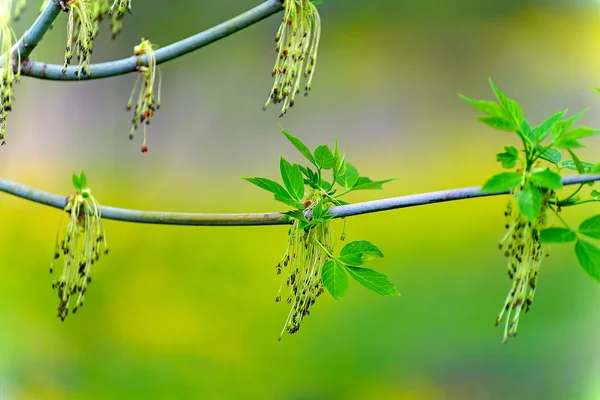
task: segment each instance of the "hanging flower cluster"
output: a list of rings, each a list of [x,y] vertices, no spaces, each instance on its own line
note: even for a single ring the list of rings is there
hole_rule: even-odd
[[[142,66],[138,67],[139,74],[126,107],[129,112],[133,107],[133,99],[140,80],[142,81],[137,100],[133,113],[132,126],[130,133],[130,139],[133,139],[135,131],[137,130],[138,124],[143,124],[143,143],[141,149],[142,152],[148,152],[146,137],[146,128],[150,123],[156,110],[160,109],[160,101],[161,81],[160,70],[157,68],[154,50],[157,47],[148,40],[142,38],[141,43],[134,47],[134,54],[139,57],[143,55],[147,56],[147,66]],[[157,80],[157,72],[158,74],[158,83],[156,97],[154,87]]]
[[[90,0],[70,0],[65,3],[67,7],[64,9],[69,12],[67,28],[67,42],[63,70],[63,75],[66,75],[67,69],[75,52],[76,59],[78,60],[78,67],[75,74],[80,78],[82,74],[89,76],[90,74],[89,67],[91,63],[91,57],[93,45],[94,33],[94,26],[92,16],[92,9]]]
[[[14,86],[20,77],[20,54],[17,50],[16,59],[13,59],[12,50],[13,43],[17,41],[11,25],[12,0],[0,0],[0,55],[3,61],[0,67],[0,144],[5,145],[6,122],[8,114],[12,109],[12,103],[14,99]]]
[[[109,11],[109,15],[111,16],[111,27],[113,40],[122,29],[123,25],[122,20],[124,16],[126,11],[131,15],[132,0],[115,0]]]
[[[304,317],[309,316],[311,307],[315,304],[316,300],[325,290],[322,280],[322,270],[325,263],[331,258],[328,254],[332,253],[335,242],[334,235],[330,222],[323,222],[310,229],[306,229],[300,226],[300,222],[295,220],[288,233],[288,247],[282,260],[276,267],[278,275],[283,273],[279,291],[276,298],[276,303],[282,300],[281,295],[284,283],[289,290],[285,301],[292,305],[279,340],[281,340],[284,332],[292,334],[297,332]],[[327,250],[327,254],[323,248]]]
[[[552,192],[548,190],[542,191],[541,208],[535,221],[531,221],[519,211],[518,202],[523,190],[523,185],[514,190],[505,212],[507,220],[506,225],[507,232],[501,242],[499,247],[508,259],[508,275],[513,283],[504,305],[496,320],[496,326],[504,319],[505,323],[503,342],[507,341],[508,337],[516,336],[521,311],[529,311],[534,297],[540,265],[548,254],[545,247],[540,241],[540,232],[546,227],[547,213]]]
[[[269,97],[263,108],[266,109],[270,103],[283,103],[280,116],[284,116],[289,107],[293,106],[295,102],[295,97],[300,91],[302,75],[307,80],[304,88],[306,97],[310,91],[317,58],[317,54],[321,30],[321,20],[316,6],[309,0],[285,0],[284,4],[285,10],[283,19],[276,36],[276,50],[278,54],[272,74],[275,80]]]
[[[76,296],[75,304],[72,309],[73,314],[82,306],[87,290],[87,286],[91,281],[91,268],[99,259],[101,254],[108,254],[108,248],[105,233],[102,225],[100,208],[99,204],[91,194],[91,190],[87,186],[87,179],[82,170],[80,176],[73,174],[73,183],[77,191],[69,197],[64,212],[68,217],[66,228],[62,231],[62,216],[56,243],[54,258],[51,264],[50,273],[54,273],[54,262],[64,255],[64,266],[61,276],[52,284],[52,288],[56,290],[59,298],[58,317],[63,321],[68,315],[72,300]],[[59,239],[62,232],[62,239]]]

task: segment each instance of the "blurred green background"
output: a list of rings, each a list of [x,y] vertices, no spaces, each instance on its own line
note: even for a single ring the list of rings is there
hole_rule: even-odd
[[[348,239],[370,239],[387,255],[373,267],[390,275],[403,297],[383,299],[352,282],[347,298],[339,302],[323,296],[299,333],[276,342],[289,308],[274,302],[279,282],[274,270],[286,247],[286,227],[169,227],[106,222],[111,254],[95,266],[85,309],[61,323],[55,316],[56,298],[48,273],[60,211],[0,194],[0,399],[229,399],[600,399],[600,288],[578,266],[571,248],[557,246],[542,269],[533,309],[520,320],[519,336],[502,346],[502,332],[492,324],[510,286],[503,257],[496,248],[503,231],[505,198],[476,199],[366,215],[347,220]],[[600,97],[590,89],[600,85],[600,6],[599,2],[434,0],[405,2],[375,0],[360,2],[326,1],[320,8],[324,27],[311,97],[301,99],[281,122],[312,147],[338,138],[349,159],[365,175],[375,178],[398,177],[382,192],[363,192],[349,199],[358,201],[480,184],[499,168],[493,157],[504,145],[518,144],[510,134],[495,132],[475,120],[476,112],[458,98],[457,93],[491,100],[488,77],[521,102],[528,117],[535,124],[557,110],[591,108],[581,122],[599,127]],[[277,15],[215,44],[162,66],[163,102],[148,131],[150,152],[140,154],[141,135],[128,141],[130,114],[123,110],[136,77],[130,75],[102,81],[69,83],[22,79],[8,124],[8,145],[0,149],[0,176],[57,193],[71,193],[70,173],[84,168],[97,199],[105,205],[156,210],[208,212],[270,211],[283,209],[268,194],[239,179],[244,176],[278,177],[278,155],[302,161],[276,128],[278,109],[261,110],[271,85]],[[107,25],[95,45],[94,62],[126,57],[143,36],[162,46],[200,31],[253,7],[257,0],[228,0],[213,2],[134,0],[134,15],[125,17],[124,33],[113,43]],[[62,14],[33,58],[60,64],[64,48],[66,16]],[[591,205],[565,214],[574,224],[598,210]],[[26,17],[14,27],[19,36],[36,15],[38,4],[31,4]],[[600,143],[596,138],[581,156],[597,162]]]

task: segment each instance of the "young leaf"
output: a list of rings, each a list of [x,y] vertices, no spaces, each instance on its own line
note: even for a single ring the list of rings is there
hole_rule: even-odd
[[[295,208],[302,208],[302,205],[298,201],[294,200],[280,184],[266,178],[255,177],[253,178],[242,178],[249,182],[274,194],[275,200],[282,202]]]
[[[280,159],[280,171],[282,179],[287,190],[294,200],[301,201],[304,196],[304,180],[299,166],[295,164],[290,163],[282,157]]]
[[[494,83],[490,78],[489,82],[500,103],[506,112],[509,117],[511,117],[515,127],[521,127],[524,120],[524,116],[520,106],[516,101],[507,97]]]
[[[347,190],[350,190],[357,182],[359,178],[359,174],[356,168],[350,164],[346,163],[346,169],[343,174],[336,177],[336,182]]]
[[[346,295],[348,287],[348,277],[342,265],[334,259],[328,261],[323,265],[322,272],[322,280],[323,284],[331,294],[335,300],[339,300]]]
[[[358,190],[371,190],[382,189],[382,185],[392,181],[396,179],[394,178],[376,181],[372,181],[369,177],[359,177],[356,183],[352,188],[353,191]]]
[[[286,137],[306,159],[316,166],[316,163],[314,158],[307,146],[303,143],[297,138],[293,136],[286,131],[280,123],[279,127],[281,131]]]
[[[585,109],[579,113],[564,120],[557,122],[553,127],[551,131],[552,136],[555,141],[561,137],[561,136],[567,132],[571,125],[587,112],[588,109]]]
[[[401,296],[394,284],[390,281],[388,276],[368,268],[364,268],[348,266],[346,269],[351,276],[359,283],[366,288],[378,294],[385,296]]]
[[[590,172],[593,173],[600,173],[600,163],[599,163],[597,164],[596,164],[592,167]]]
[[[355,266],[360,266],[372,259],[384,257],[380,249],[368,241],[361,240],[351,242],[344,246],[340,253],[338,260],[346,265]]]
[[[596,200],[600,200],[600,191],[594,190],[592,190],[590,194],[593,199]]]
[[[576,154],[570,149],[568,149],[568,151],[577,170],[579,174],[584,174],[585,172],[585,168],[583,164]]]
[[[76,190],[83,190],[84,188],[81,184],[79,176],[74,173],[72,175],[72,181],[73,185]]]
[[[561,166],[562,168],[566,168],[572,170],[577,170],[577,166],[576,166],[574,161],[572,160],[566,160],[562,162]],[[580,161],[584,173],[590,173],[593,169],[594,168],[594,164],[586,162]]]
[[[541,187],[549,189],[558,190],[563,188],[561,177],[559,174],[548,169],[532,174],[531,177],[531,182]]]
[[[307,222],[309,222],[308,221],[303,212],[299,210],[291,210],[289,211],[283,213],[283,214],[288,216],[289,217],[300,221]]]
[[[496,154],[496,161],[501,162],[503,167],[508,169],[512,169],[517,165],[518,159],[519,154],[517,148],[513,146],[504,146],[505,152]]]
[[[534,134],[538,143],[542,141],[554,130],[556,125],[561,121],[568,111],[569,110],[563,110],[565,111],[558,112],[554,114],[547,119],[541,124],[534,129]]]
[[[558,166],[562,158],[562,154],[559,150],[552,148],[548,148],[544,149],[542,146],[538,145],[536,148],[536,152],[535,156],[552,163]]]
[[[479,116],[478,119],[493,128],[503,131],[514,132],[516,129],[514,123],[508,117],[502,116]]]
[[[334,168],[334,175],[337,176],[344,174],[346,169],[345,156],[341,155],[339,150],[338,141],[336,137],[335,141],[334,152],[334,156],[336,160],[336,162]]]
[[[80,173],[79,178],[79,182],[83,190],[84,189],[87,187],[87,178],[83,170],[81,170]]]
[[[537,142],[536,134],[531,127],[528,121],[524,119],[523,120],[519,129],[519,132],[529,143],[536,144]]]
[[[504,117],[505,113],[501,106],[497,103],[492,101],[479,100],[475,100],[465,96],[459,93],[459,97],[464,100],[470,104],[479,111],[483,113],[487,114],[491,116],[495,116]]]
[[[530,220],[528,221],[534,222],[536,219],[541,209],[542,194],[539,188],[536,187],[530,183],[527,183],[524,187],[522,191],[519,196],[518,203],[520,212]]]
[[[590,243],[582,240],[578,240],[575,246],[575,252],[577,257],[580,264],[587,273],[593,278],[600,281],[600,251],[597,247]]]
[[[578,229],[580,233],[585,235],[596,239],[600,239],[600,215],[596,215],[587,219],[581,223]]]
[[[315,150],[314,155],[315,161],[318,167],[324,170],[328,170],[334,168],[336,164],[336,158],[332,152],[328,145],[319,145]]]
[[[569,229],[558,227],[552,227],[545,229],[541,230],[540,235],[540,241],[543,243],[566,243],[571,242],[576,240],[576,234]]]
[[[504,172],[495,175],[486,181],[481,190],[483,192],[495,193],[496,192],[503,192],[521,184],[523,178],[521,173],[513,172]]]

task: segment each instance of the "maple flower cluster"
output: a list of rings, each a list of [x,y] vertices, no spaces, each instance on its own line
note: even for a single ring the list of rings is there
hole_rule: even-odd
[[[505,323],[503,342],[507,341],[508,337],[516,336],[519,319],[522,311],[527,312],[531,307],[536,288],[538,275],[541,263],[548,255],[546,247],[540,241],[540,232],[546,227],[551,191],[545,190],[542,196],[541,209],[535,221],[531,221],[519,211],[518,202],[522,187],[518,187],[513,193],[505,211],[507,232],[501,242],[499,247],[508,259],[508,275],[513,283],[504,305],[496,320],[496,326],[504,319]]]
[[[283,4],[285,8],[284,16],[276,36],[276,50],[278,54],[272,73],[274,83],[268,99],[263,108],[266,109],[270,103],[283,103],[280,116],[284,116],[289,107],[293,106],[295,102],[295,96],[300,93],[302,76],[307,80],[304,88],[306,97],[310,91],[317,58],[317,54],[321,30],[321,20],[316,6],[309,0],[286,0]]]
[[[154,50],[156,46],[148,40],[142,39],[141,44],[134,46],[134,55],[139,56],[146,55],[148,65],[138,67],[139,74],[126,107],[129,110],[133,109],[132,127],[130,133],[130,139],[133,139],[135,131],[137,130],[139,124],[143,124],[143,143],[141,149],[142,152],[148,152],[146,137],[146,128],[150,123],[156,110],[160,109],[160,98],[161,82],[160,71],[157,67]],[[133,108],[133,99],[137,88],[139,84],[140,79],[142,80],[135,108]],[[155,84],[158,80],[157,91],[155,94]]]
[[[63,255],[64,259],[62,275],[52,284],[52,288],[56,290],[59,298],[58,316],[63,322],[69,313],[72,301],[74,300],[73,313],[83,306],[88,284],[91,283],[91,269],[94,264],[99,261],[100,256],[108,253],[107,241],[101,220],[100,206],[92,195],[90,188],[82,188],[69,197],[64,212],[68,217],[68,221],[60,240],[61,226],[56,241],[54,258],[51,264],[50,273],[54,273],[54,262]]]

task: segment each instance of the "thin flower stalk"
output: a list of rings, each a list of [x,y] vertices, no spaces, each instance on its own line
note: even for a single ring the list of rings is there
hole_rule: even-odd
[[[90,76],[89,66],[91,65],[91,57],[93,46],[93,42],[95,31],[92,15],[92,8],[89,0],[70,0],[66,2],[68,9],[67,40],[63,70],[63,76],[66,76],[67,68],[71,61],[74,54],[78,62],[78,66],[76,70],[76,74],[79,78],[82,74]]]

